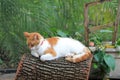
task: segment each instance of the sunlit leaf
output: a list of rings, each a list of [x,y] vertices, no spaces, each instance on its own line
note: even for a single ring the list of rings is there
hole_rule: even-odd
[[[114,60],[113,56],[106,54],[104,57],[105,62],[108,66],[110,69],[114,70],[115,68],[115,58]]]
[[[93,68],[97,69],[98,67],[99,66],[95,63],[93,63]]]
[[[57,34],[62,37],[67,37],[67,34],[63,32],[60,30],[59,31],[58,29]]]

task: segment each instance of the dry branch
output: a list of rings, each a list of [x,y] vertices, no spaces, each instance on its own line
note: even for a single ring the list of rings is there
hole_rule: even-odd
[[[88,45],[89,41],[89,33],[92,32],[96,32],[94,31],[98,30],[108,27],[114,26],[114,31],[112,40],[112,44],[115,44],[116,38],[117,36],[118,26],[120,19],[120,0],[119,0],[118,13],[117,11],[116,21],[112,23],[110,23],[103,25],[95,26],[89,29],[88,27],[89,23],[88,13],[88,9],[91,5],[92,6],[99,4],[106,1],[112,1],[110,0],[102,0],[103,1],[101,2],[102,1],[100,0],[98,1],[87,3],[84,5],[84,16],[85,20],[84,21],[85,35],[85,40]]]
[[[110,27],[112,27],[114,23],[108,23],[108,24],[97,26],[96,26],[89,28],[90,31],[88,32],[94,32],[98,30]]]

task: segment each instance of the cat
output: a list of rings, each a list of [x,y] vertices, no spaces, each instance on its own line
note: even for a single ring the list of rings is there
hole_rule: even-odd
[[[31,51],[31,54],[34,56],[39,58],[40,56],[40,60],[43,61],[53,60],[61,57],[65,57],[65,59],[71,62],[75,63],[80,62],[84,60],[85,60],[91,56],[91,52],[87,47],[77,40],[70,38],[56,37],[46,38],[46,39],[40,34],[36,32],[28,33],[30,32],[24,32],[24,36],[25,36],[27,40],[27,44]]]

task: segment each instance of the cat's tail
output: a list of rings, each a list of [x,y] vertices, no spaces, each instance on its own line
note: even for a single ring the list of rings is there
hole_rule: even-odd
[[[74,63],[80,62],[85,60],[91,57],[92,57],[91,51],[86,47],[84,49],[84,53],[71,56],[64,58],[67,60]]]

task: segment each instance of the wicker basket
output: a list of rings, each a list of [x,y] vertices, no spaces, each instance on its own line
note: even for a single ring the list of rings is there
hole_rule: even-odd
[[[63,58],[60,58],[56,60],[51,61],[47,61],[43,62],[39,60],[40,59],[34,57],[30,55],[26,55],[28,54],[24,55],[23,56],[19,64],[17,69],[16,76],[15,80],[88,80],[91,64],[92,58],[90,58],[86,60],[79,63],[72,63],[67,61]]]

